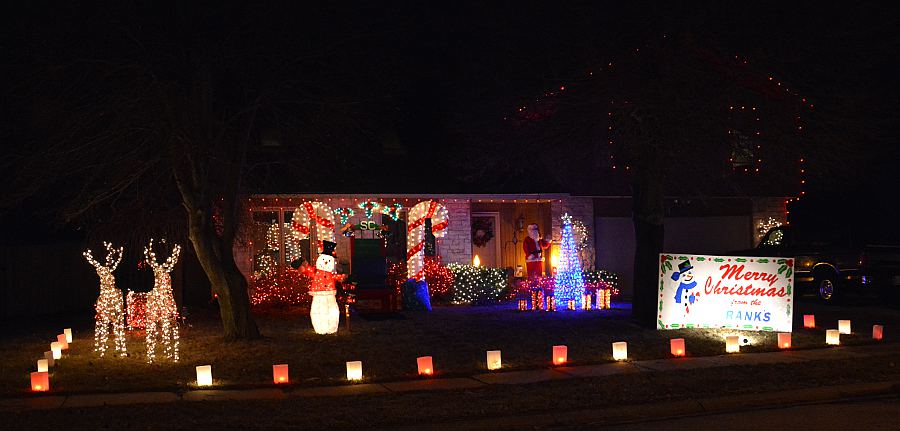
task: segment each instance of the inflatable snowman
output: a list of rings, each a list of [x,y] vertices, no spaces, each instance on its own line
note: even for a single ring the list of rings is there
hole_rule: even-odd
[[[310,316],[313,327],[317,334],[329,334],[336,333],[339,325],[340,310],[336,301],[336,290],[335,281],[342,281],[346,276],[334,274],[335,266],[334,251],[337,243],[329,241],[323,241],[323,252],[317,257],[315,268],[304,267],[303,271],[312,277],[309,294],[313,297],[310,312]]]

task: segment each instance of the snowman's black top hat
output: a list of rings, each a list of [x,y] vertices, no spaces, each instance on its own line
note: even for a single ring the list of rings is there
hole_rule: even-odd
[[[679,273],[684,273],[692,269],[693,269],[693,267],[690,262],[690,261],[686,260],[684,261],[683,261],[678,265]]]
[[[334,256],[334,252],[337,244],[335,242],[329,241],[323,241],[322,243],[323,251],[322,249],[322,254],[327,254],[333,256]]]

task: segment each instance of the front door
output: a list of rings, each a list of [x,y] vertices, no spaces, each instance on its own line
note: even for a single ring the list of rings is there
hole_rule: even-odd
[[[500,248],[499,233],[499,214],[495,212],[491,213],[472,213],[472,246],[473,258],[478,255],[481,265],[489,267],[502,267]]]

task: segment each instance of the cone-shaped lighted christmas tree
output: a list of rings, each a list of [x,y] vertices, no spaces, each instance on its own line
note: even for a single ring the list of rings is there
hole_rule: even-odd
[[[581,304],[583,300],[584,284],[581,264],[574,237],[572,223],[572,217],[566,213],[561,217],[562,223],[559,263],[555,277],[555,283],[554,296],[558,310],[565,310],[570,300],[575,300],[575,310],[581,309]]]

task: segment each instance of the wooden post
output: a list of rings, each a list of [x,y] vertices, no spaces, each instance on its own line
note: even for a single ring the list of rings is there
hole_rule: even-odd
[[[349,333],[351,329],[350,319],[350,316],[349,303],[345,303],[344,305],[345,309],[345,314],[346,328]]]

